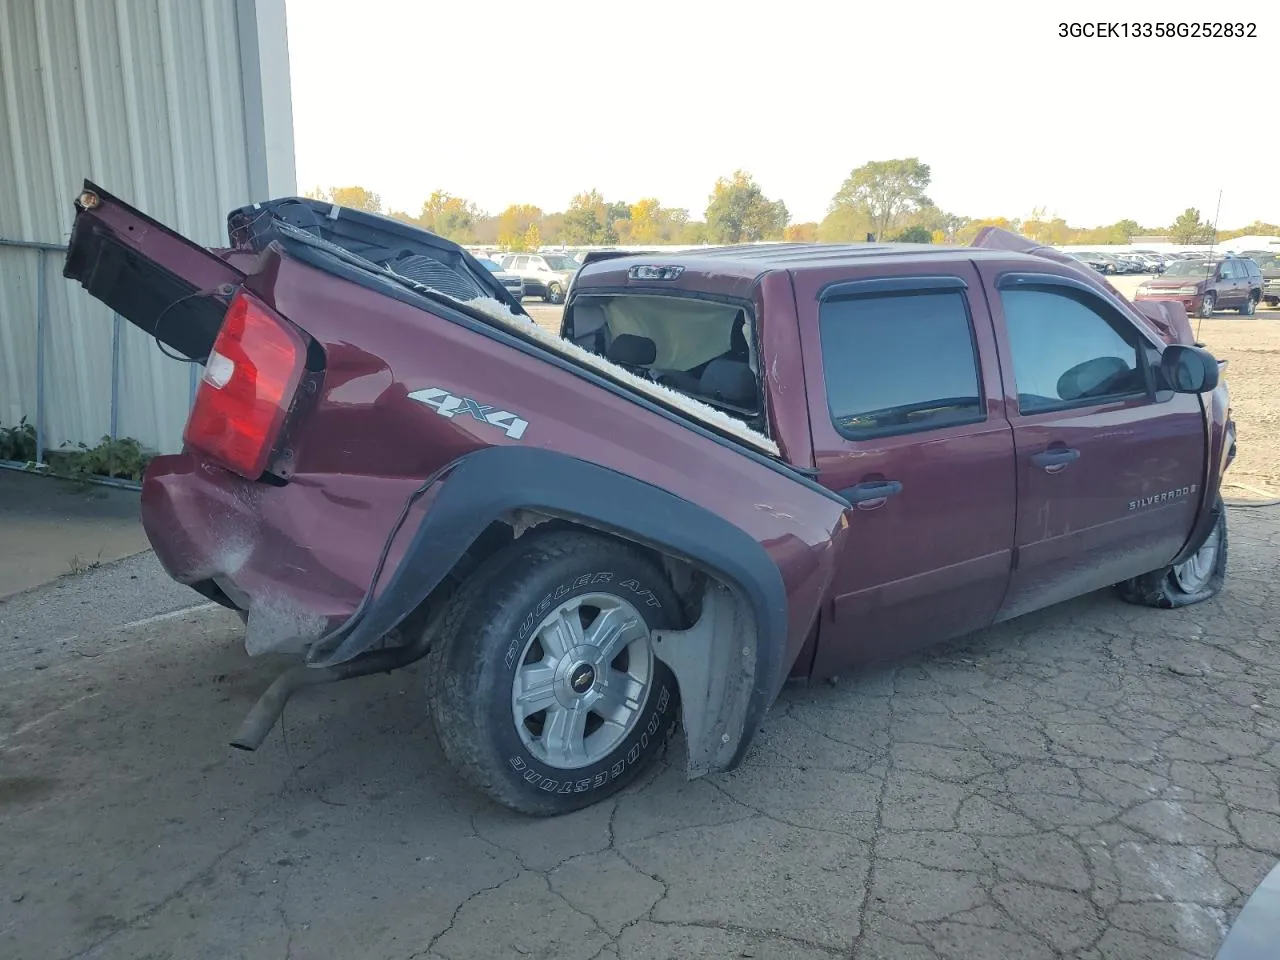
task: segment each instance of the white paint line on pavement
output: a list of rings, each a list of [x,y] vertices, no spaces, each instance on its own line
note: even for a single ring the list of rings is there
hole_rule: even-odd
[[[184,616],[221,608],[220,604],[213,602],[209,602],[174,611],[145,618],[125,624],[117,628],[122,631],[178,618]]]
[[[21,725],[9,734],[0,739],[0,744],[7,744],[26,732],[39,726],[49,719],[74,707],[83,702],[99,697],[103,691],[96,691],[81,696],[69,702],[55,708]]]

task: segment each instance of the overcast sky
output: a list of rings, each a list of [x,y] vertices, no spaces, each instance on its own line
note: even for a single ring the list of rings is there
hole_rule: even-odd
[[[486,2],[391,0],[287,0],[299,188],[356,184],[375,190],[393,207],[415,212],[434,188],[467,197],[494,214],[515,201],[559,211],[579,191],[595,187],[611,200],[655,196],[700,218],[715,179],[740,167],[752,173],[770,198],[784,199],[795,222],[819,219],[849,170],[869,160],[916,156],[932,166],[931,198],[946,210],[970,216],[1027,216],[1037,205],[1085,227],[1131,217],[1148,226],[1165,225],[1190,204],[1210,220],[1222,188],[1221,226],[1280,220],[1280,74],[1280,2],[1145,2],[842,2],[745,0]],[[1057,36],[1060,21],[1185,22],[1224,17],[1258,24],[1256,39],[1066,39]]]

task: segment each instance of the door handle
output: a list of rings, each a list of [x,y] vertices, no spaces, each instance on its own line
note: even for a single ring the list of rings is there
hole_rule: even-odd
[[[1031,459],[1034,464],[1043,468],[1047,473],[1057,473],[1063,470],[1067,465],[1080,457],[1080,453],[1077,449],[1069,448],[1054,448],[1035,455]]]
[[[860,509],[868,510],[873,509],[883,504],[886,499],[901,492],[902,484],[898,481],[865,481],[840,491],[841,496]]]

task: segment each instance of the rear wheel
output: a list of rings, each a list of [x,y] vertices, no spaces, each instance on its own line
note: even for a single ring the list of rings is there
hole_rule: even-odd
[[[1121,599],[1134,604],[1167,609],[1190,605],[1213,598],[1221,592],[1225,579],[1228,549],[1228,542],[1225,510],[1219,498],[1217,523],[1197,552],[1182,563],[1161,569],[1119,584],[1117,589]]]
[[[1255,315],[1260,298],[1251,294],[1245,304],[1239,308],[1240,314],[1244,316],[1251,316]]]
[[[564,298],[564,293],[563,288],[559,283],[553,282],[547,286],[547,290],[545,298],[546,302],[553,304],[559,304],[563,302]]]
[[[662,747],[678,715],[678,694],[673,674],[655,655],[651,631],[677,625],[679,604],[663,573],[640,553],[619,542],[591,534],[559,531],[538,536],[531,533],[483,565],[451,604],[432,649],[429,679],[433,719],[444,753],[465,779],[502,805],[526,814],[555,815],[585,807],[616,792],[633,779]]]
[[[1214,312],[1216,304],[1216,299],[1214,293],[1210,292],[1203,295],[1199,315],[1202,318],[1207,318],[1212,316]]]

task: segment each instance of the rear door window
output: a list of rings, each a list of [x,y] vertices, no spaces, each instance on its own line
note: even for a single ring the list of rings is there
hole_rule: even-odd
[[[986,419],[970,316],[963,291],[948,291],[850,297],[823,301],[819,313],[819,330],[829,409],[834,426],[843,437],[855,440],[932,430]]]

